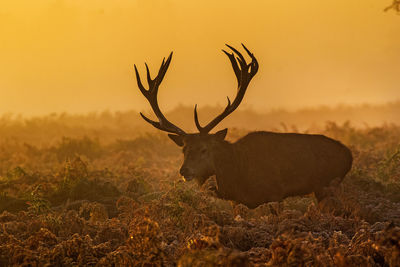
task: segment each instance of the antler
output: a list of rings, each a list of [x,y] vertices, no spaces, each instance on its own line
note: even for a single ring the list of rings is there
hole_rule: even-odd
[[[215,126],[236,109],[240,104],[243,98],[247,88],[251,80],[257,72],[259,66],[257,61],[253,54],[242,44],[243,47],[251,58],[253,60],[248,64],[247,64],[242,54],[237,50],[229,45],[225,44],[235,53],[229,53],[224,50],[222,50],[228,57],[231,62],[234,71],[238,82],[237,94],[232,104],[228,96],[227,99],[228,103],[224,111],[204,127],[201,126],[198,120],[197,109],[197,105],[195,106],[194,113],[194,118],[196,126],[200,133],[207,133],[212,130]]]
[[[141,112],[140,114],[145,121],[151,124],[156,128],[160,130],[181,135],[187,134],[184,131],[167,120],[160,110],[157,99],[157,95],[159,87],[167,71],[170,64],[172,58],[173,52],[171,52],[169,56],[165,62],[165,57],[163,60],[157,76],[152,80],[149,69],[147,63],[145,63],[147,74],[147,79],[149,86],[148,90],[145,89],[141,82],[140,76],[138,71],[136,65],[134,65],[137,81],[138,86],[143,95],[146,97],[159,121],[158,122],[151,120],[145,116]]]

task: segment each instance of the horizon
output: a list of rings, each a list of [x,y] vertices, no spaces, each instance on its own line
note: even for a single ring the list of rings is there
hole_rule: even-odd
[[[391,105],[400,105],[400,98],[394,100],[380,103],[376,102],[372,103],[341,103],[329,105],[323,105],[325,104],[311,106],[293,107],[294,108],[281,107],[265,109],[258,109],[251,106],[240,106],[235,112],[241,111],[252,112],[263,115],[278,112],[298,113],[304,111],[309,111],[325,109],[333,111],[344,108],[352,109],[367,108],[382,108]],[[149,105],[148,109],[134,109],[134,108],[122,110],[113,109],[91,110],[84,112],[74,111],[76,112],[62,111],[57,112],[53,111],[35,114],[25,114],[22,112],[0,112],[0,118],[5,117],[20,117],[24,119],[28,119],[52,116],[59,116],[65,114],[69,116],[85,116],[94,114],[96,115],[100,115],[104,113],[109,113],[113,115],[120,113],[129,113],[134,112],[139,116],[140,111],[150,115],[150,117],[155,117],[155,116]],[[179,103],[175,106],[162,111],[167,114],[183,108],[184,109],[194,109],[194,106],[187,105]],[[205,105],[199,108],[199,110],[208,109],[223,110],[224,106],[218,103],[211,105]]]

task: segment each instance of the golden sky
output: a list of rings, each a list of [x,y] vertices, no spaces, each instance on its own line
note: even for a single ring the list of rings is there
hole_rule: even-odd
[[[386,0],[249,0],[245,1],[231,0],[78,0],[1,0],[0,12],[0,113],[9,112],[33,115],[67,111],[75,113],[108,109],[113,110],[147,110],[148,106],[137,88],[133,73],[133,63],[138,64],[144,78],[144,61],[148,62],[152,70],[156,72],[163,57],[174,51],[174,58],[160,90],[159,97],[161,107],[167,110],[179,104],[225,105],[226,95],[233,97],[236,89],[236,81],[228,59],[221,51],[225,43],[238,47],[242,41],[254,52],[260,64],[259,72],[250,85],[242,106],[263,110],[274,108],[293,108],[344,103],[380,103],[400,99],[400,16],[382,10],[392,1]]]

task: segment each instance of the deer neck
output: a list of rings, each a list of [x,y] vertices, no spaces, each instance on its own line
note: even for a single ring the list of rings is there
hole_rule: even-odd
[[[240,180],[242,175],[241,174],[241,165],[240,160],[238,157],[238,153],[235,153],[235,149],[234,145],[228,142],[224,142],[219,144],[213,148],[213,159],[217,183],[218,185],[218,193],[221,197],[225,198],[229,198],[232,193],[232,184],[234,184],[236,180]]]

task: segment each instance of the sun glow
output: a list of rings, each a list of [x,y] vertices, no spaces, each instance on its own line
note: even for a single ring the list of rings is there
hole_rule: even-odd
[[[251,85],[242,105],[263,110],[280,107],[291,108],[342,103],[385,102],[400,98],[398,71],[400,67],[400,17],[382,10],[388,4],[384,1],[332,0],[324,1],[312,0],[288,2],[275,0],[267,1],[229,1],[127,0],[112,1],[40,0],[3,0],[0,14],[0,113],[9,111],[28,115],[55,112],[83,112],[108,109],[114,110],[147,109],[147,104],[137,89],[132,70],[133,64],[138,64],[143,72],[143,62],[148,62],[154,74],[162,60],[172,49],[175,53],[172,64],[160,91],[160,105],[168,109],[181,103],[189,105],[205,105],[224,104],[226,95],[232,96],[237,85],[228,61],[220,51],[226,42],[237,47],[242,41],[255,53],[260,63],[260,70]]]

